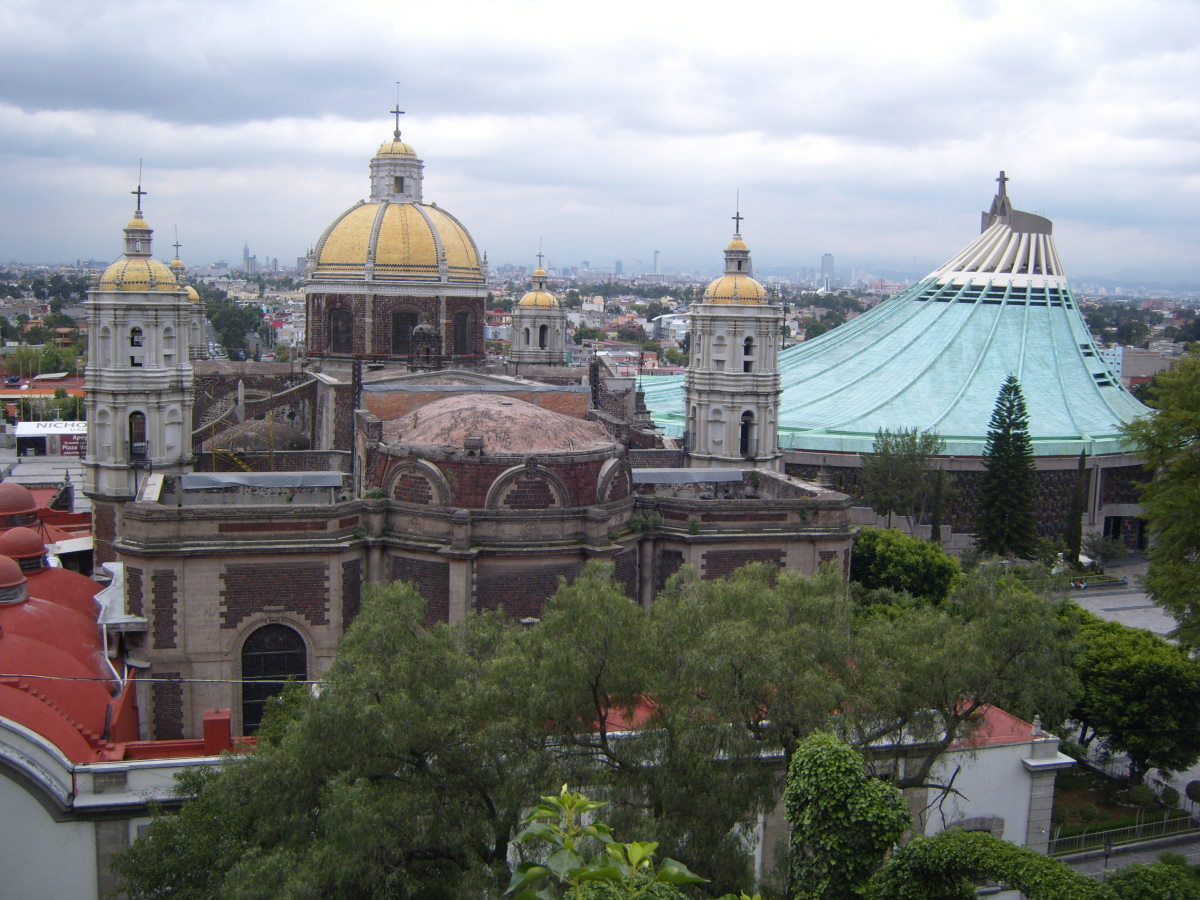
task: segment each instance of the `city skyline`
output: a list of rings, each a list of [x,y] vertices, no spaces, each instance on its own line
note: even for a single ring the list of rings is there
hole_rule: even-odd
[[[990,201],[999,169],[1007,170],[1015,204],[1051,217],[1071,278],[1157,278],[1164,282],[1200,282],[1196,92],[1184,86],[1200,82],[1200,8],[1184,3],[932,2],[915,9],[870,3],[840,10],[762,2],[739,10],[699,4],[684,19],[655,4],[611,3],[602,16],[549,3],[456,4],[389,17],[365,2],[331,8],[310,3],[44,4],[3,0],[0,15],[8,34],[25,35],[0,62],[0,125],[5,131],[6,215],[0,223],[0,260],[39,262],[116,258],[141,157],[147,219],[156,230],[156,256],[170,257],[175,226],[188,264],[240,259],[242,245],[287,265],[309,248],[334,217],[367,192],[367,161],[389,132],[399,79],[402,135],[425,161],[425,198],[458,216],[493,263],[531,264],[540,247],[559,266],[642,261],[648,271],[659,249],[662,271],[714,271],[739,198],[745,236],[763,272],[819,267],[822,254],[832,252],[840,269],[871,267],[923,273],[945,261]]]

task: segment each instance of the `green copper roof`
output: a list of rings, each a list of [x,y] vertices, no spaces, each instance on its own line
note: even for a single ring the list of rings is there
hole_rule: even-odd
[[[1125,390],[1102,362],[1061,270],[1048,219],[1011,209],[1003,182],[979,237],[941,268],[856,319],[781,354],[780,446],[786,449],[859,453],[870,452],[878,428],[937,430],[947,443],[946,455],[982,456],[988,424],[999,388],[1010,373],[1018,377],[1026,400],[1035,455],[1046,456],[1113,453],[1127,449],[1120,438],[1120,426],[1150,411]],[[682,435],[681,378],[648,378],[641,381],[655,422],[669,434]]]

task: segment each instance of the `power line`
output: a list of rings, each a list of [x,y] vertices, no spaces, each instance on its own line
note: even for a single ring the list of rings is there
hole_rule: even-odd
[[[304,680],[292,678],[270,679],[247,678],[243,679],[212,679],[173,677],[159,677],[152,676],[127,679],[138,683],[161,684],[178,684],[182,683],[197,684],[278,684],[282,685],[293,684],[313,685],[325,683],[317,680]],[[83,682],[111,682],[119,679],[111,677],[96,677],[41,675],[10,673],[0,673],[0,679],[32,679]]]

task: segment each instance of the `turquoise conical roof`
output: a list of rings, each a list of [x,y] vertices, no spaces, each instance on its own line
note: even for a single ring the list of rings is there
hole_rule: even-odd
[[[947,441],[946,455],[982,456],[990,416],[1000,387],[1010,373],[1018,376],[1026,400],[1035,455],[1042,456],[1113,453],[1128,450],[1119,433],[1122,425],[1150,412],[1121,385],[1102,360],[1063,273],[1048,218],[1012,209],[1001,172],[1000,189],[983,219],[982,233],[943,266],[856,319],[780,354],[783,392],[779,418],[780,444],[784,449],[861,453],[870,452],[879,428],[935,430]],[[661,377],[642,380],[654,421],[669,434],[682,435],[683,423],[679,386]]]

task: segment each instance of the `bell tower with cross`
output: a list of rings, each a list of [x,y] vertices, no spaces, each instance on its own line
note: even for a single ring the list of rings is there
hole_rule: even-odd
[[[781,385],[777,362],[781,339],[782,309],[753,277],[750,251],[742,238],[740,205],[733,218],[736,230],[725,250],[724,275],[710,283],[701,301],[691,306],[690,359],[684,382],[684,405],[686,420],[686,448],[690,467],[706,467],[778,469],[781,463],[777,432]]]
[[[177,475],[190,471],[193,459],[191,439],[194,398],[193,372],[189,357],[189,335],[197,308],[171,268],[152,257],[151,246],[152,230],[142,215],[142,198],[146,196],[139,179],[134,215],[125,227],[125,254],[109,266],[85,301],[88,326],[88,350],[85,380],[88,432],[87,454],[84,460],[85,490],[95,510],[95,561],[100,563],[114,560],[113,537],[118,534],[125,504],[139,496],[151,475]]]

